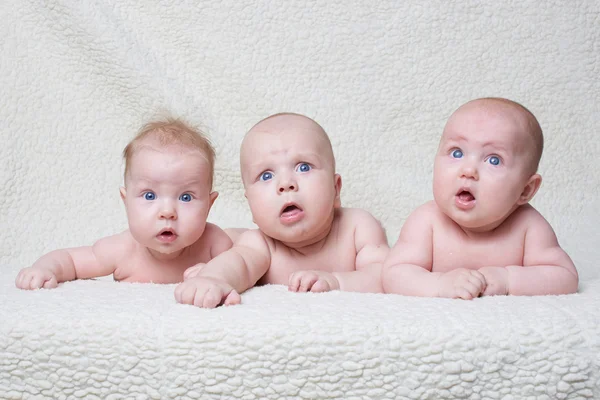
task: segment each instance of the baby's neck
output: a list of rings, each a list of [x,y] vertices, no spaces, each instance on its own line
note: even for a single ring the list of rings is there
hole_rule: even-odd
[[[302,255],[307,256],[312,254],[319,253],[325,246],[328,238],[328,234],[323,238],[319,239],[315,241],[311,241],[299,243],[288,243],[282,242],[284,245]]]
[[[506,221],[511,218],[511,217],[518,208],[524,206],[515,205],[507,214],[493,222],[489,224],[483,226],[472,228],[466,227],[454,221],[460,228],[464,232],[466,236],[473,239],[480,238],[485,238],[489,236],[493,236],[496,230],[505,224]]]
[[[178,251],[171,253],[162,253],[146,247],[146,252],[148,256],[158,261],[165,262],[171,262],[180,259],[188,253],[189,247],[186,247]]]
[[[287,247],[303,255],[308,255],[320,252],[326,244],[328,240],[333,224],[329,224],[327,228],[318,235],[309,239],[302,241],[293,243],[281,241],[280,242]]]

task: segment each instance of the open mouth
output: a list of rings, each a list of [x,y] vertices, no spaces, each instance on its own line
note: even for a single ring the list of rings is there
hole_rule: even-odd
[[[177,235],[174,230],[173,230],[169,228],[164,228],[166,229],[161,230],[157,236],[159,240],[166,242],[170,242],[176,239]]]
[[[285,205],[281,211],[281,216],[290,215],[303,211],[299,206],[293,203],[290,203]]]
[[[475,199],[474,195],[468,190],[466,189],[462,189],[458,191],[456,195],[458,199],[462,202],[467,203],[475,200]]]

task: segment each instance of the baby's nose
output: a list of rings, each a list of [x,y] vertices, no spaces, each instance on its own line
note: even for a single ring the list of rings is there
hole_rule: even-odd
[[[162,208],[160,212],[159,217],[162,219],[175,219],[177,218],[177,214],[175,209],[172,205],[168,204],[165,204]]]

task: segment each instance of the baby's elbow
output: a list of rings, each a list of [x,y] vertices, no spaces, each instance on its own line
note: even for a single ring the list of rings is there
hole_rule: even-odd
[[[577,293],[579,284],[579,277],[577,272],[574,268],[573,271],[568,271],[568,279],[565,279],[565,293],[563,294],[570,294]]]
[[[555,284],[553,285],[555,289],[548,292],[548,294],[562,295],[569,294],[577,293],[579,284],[579,278],[576,270],[572,268],[563,267],[563,270],[561,274],[555,276]]]

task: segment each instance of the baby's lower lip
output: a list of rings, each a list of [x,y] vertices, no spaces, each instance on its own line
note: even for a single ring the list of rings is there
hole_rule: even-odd
[[[170,243],[176,240],[177,236],[175,233],[171,233],[173,234],[161,234],[157,235],[157,239],[162,242],[166,243]]]
[[[288,211],[282,213],[280,217],[281,221],[285,224],[290,224],[298,221],[303,218],[304,213],[302,212],[304,211],[298,208],[295,208],[295,209]]]
[[[471,196],[461,196],[457,195],[456,197],[455,195],[455,203],[458,208],[463,210],[467,210],[470,209],[474,207],[476,202],[475,198]]]

